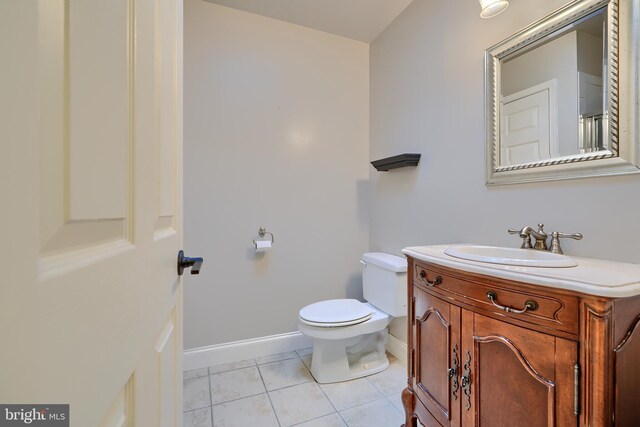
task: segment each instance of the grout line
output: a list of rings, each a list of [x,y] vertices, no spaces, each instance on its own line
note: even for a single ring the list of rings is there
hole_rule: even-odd
[[[211,380],[211,374],[209,373],[209,369],[207,366],[207,370],[208,376],[207,374],[209,386],[208,389],[209,389],[210,405],[211,403],[210,410],[210,415],[211,423],[212,427],[214,426],[214,419],[213,412],[214,410],[212,402]]]
[[[257,365],[252,365],[244,367],[225,371],[223,371],[214,373],[210,373],[209,376],[217,375],[222,374],[239,371],[241,370],[253,368],[257,368]]]
[[[308,381],[301,383],[294,384],[279,388],[271,390],[267,390],[266,392],[268,393],[278,391],[285,390],[289,388],[296,387],[302,385],[313,383],[317,383],[314,378],[310,381]]]
[[[339,412],[337,413],[338,415],[345,425],[345,426],[349,427],[349,426],[348,422],[344,419],[343,415]]]
[[[339,415],[339,413],[337,412],[332,413],[323,415],[322,415],[318,417],[312,418],[302,422],[294,424],[289,427],[292,427],[299,426],[308,422],[318,420],[322,418],[330,416],[335,414]]]
[[[246,359],[244,360],[240,361],[237,363],[246,361],[250,360],[254,361],[252,365],[235,368],[230,369],[213,373],[211,372],[210,368],[212,368],[218,366],[223,366],[228,364],[216,365],[206,367],[208,375],[213,375],[226,372],[230,372],[255,366],[257,366],[256,359]],[[199,368],[202,369],[206,369],[204,368]],[[186,371],[184,372],[188,372],[190,371]]]
[[[404,410],[401,410],[398,408],[396,406],[390,398],[391,395],[385,395],[385,397],[389,402],[393,408],[394,408],[399,411],[403,416],[404,414]]]
[[[311,419],[304,421],[305,422],[311,421],[317,419],[327,416],[331,415],[335,413],[342,418],[337,409],[333,403],[319,383],[314,379],[313,383],[315,383],[321,391],[334,410],[334,412],[330,414],[325,414],[319,417]],[[346,425],[346,420],[345,422],[343,418],[343,423],[344,421]]]
[[[260,363],[259,364],[258,359],[255,359],[256,363],[258,366],[277,362],[294,359],[300,356],[298,354],[296,350],[292,351],[296,355],[289,357],[282,357],[284,358],[269,361]],[[265,356],[260,358],[260,359],[264,359],[280,354],[292,353],[290,352],[285,352],[283,353],[276,353],[275,355]]]
[[[229,400],[227,401],[221,402],[214,404],[211,405],[213,406],[217,406],[222,404],[226,404],[234,402],[247,398],[258,396],[266,393],[266,390],[265,392],[261,392],[259,393],[253,394],[238,398]]]
[[[319,383],[314,379],[314,381],[318,386],[329,402],[333,408],[335,412],[342,420],[344,424],[348,426],[348,424],[342,415],[337,409],[334,404],[328,396],[325,391]]]
[[[314,383],[319,384],[313,375],[309,366],[308,368],[301,356],[298,353],[298,359],[299,357],[300,361],[304,367],[311,377]]]
[[[263,383],[267,392],[267,393],[275,391],[278,391],[305,384],[311,383],[315,382],[316,384],[317,382],[311,373],[302,360],[298,357],[298,358],[300,362],[308,373],[311,378],[311,380],[282,387],[271,390],[267,389],[266,384],[263,379]],[[265,366],[265,364],[261,365],[258,365],[258,370],[260,374],[260,375],[262,379],[262,373],[260,369],[260,366]],[[290,359],[285,359],[288,360],[293,360],[294,358]]]
[[[192,409],[186,410],[188,411],[183,411],[183,414],[186,414],[191,412],[200,411],[211,407],[207,406],[206,406],[204,407]]]
[[[336,412],[342,412],[361,406],[386,398],[386,396],[380,392],[374,387],[374,390],[380,394],[371,399],[348,407],[344,408]]]
[[[299,355],[297,356],[302,357],[302,355],[300,355],[300,352],[304,350],[309,350],[310,348],[311,352],[310,354],[312,354],[313,348],[314,347],[306,347],[306,348],[295,350],[295,352]]]
[[[265,391],[274,415],[279,426],[282,427],[282,423],[280,422],[279,418],[272,401],[263,378],[262,373],[258,367],[258,371],[262,382],[265,389]]]
[[[325,391],[322,387],[321,385],[316,382],[316,383],[322,392],[323,394],[329,402],[336,413],[339,413],[337,409],[334,404],[328,396]]]
[[[370,401],[366,402],[360,403],[351,407],[343,409],[341,412],[347,411],[366,405],[371,404],[371,403],[383,400],[387,400],[395,409],[395,405],[391,402],[384,395],[381,397],[379,397]]]
[[[220,372],[215,374],[210,374],[209,377],[210,401],[212,406],[218,405],[220,404],[232,402],[246,398],[256,396],[262,394],[266,392],[266,388],[264,385],[264,381],[262,378],[260,371],[257,366],[248,366],[248,367],[236,369],[231,371]],[[260,392],[233,399],[221,402],[213,403],[213,394],[211,391],[211,386],[212,376],[224,373],[242,370],[245,369],[250,369],[255,368],[258,372],[261,378],[263,386],[265,390]]]
[[[297,352],[309,349],[307,346],[306,348],[295,350],[296,356],[259,364],[257,363],[257,359],[245,359],[253,361],[251,365],[214,373],[209,372],[211,367],[206,367],[209,386],[210,411],[212,427],[213,425],[213,413],[214,407],[211,386],[212,380],[211,376],[213,375],[245,369],[253,367],[257,368],[259,374],[268,399],[279,426],[283,427],[279,419],[270,396],[270,392],[283,390],[312,382],[318,385],[318,386],[331,405],[335,412],[323,415],[319,417],[307,420],[297,424],[298,425],[321,418],[329,416],[334,413],[338,415],[347,427],[348,424],[341,412],[339,412],[320,384],[315,379],[302,359],[303,357]],[[269,391],[266,386],[260,367],[272,363],[295,359],[298,358],[306,370],[311,375],[312,380],[307,382],[288,386]],[[384,399],[388,401],[394,408],[402,413],[403,411],[398,409],[393,403],[390,398],[391,395],[385,395],[383,391],[371,380],[371,376],[364,377],[375,390],[379,392],[382,397],[347,408],[342,411],[346,411]],[[264,393],[259,393],[228,401],[216,403],[216,405],[229,403],[243,399],[260,395]],[[187,411],[183,411],[183,415],[188,412],[205,409],[205,408],[198,408]],[[201,377],[190,378],[192,379],[203,378]]]
[[[277,363],[284,362],[289,360],[293,360],[300,357],[296,356],[294,357],[293,357],[271,361],[263,363],[257,364],[257,366],[263,366]]]
[[[343,412],[352,410],[353,409],[380,401],[385,400],[396,410],[398,411],[398,407],[397,409],[393,403],[388,398],[388,397],[383,395],[383,397],[364,403],[359,404],[350,408],[345,409],[341,412],[338,412],[338,414],[342,419],[347,426],[348,427],[349,427],[349,423],[345,420],[342,414],[342,413]],[[404,413],[403,412],[400,414],[404,416]]]
[[[193,379],[205,377],[207,375],[209,375],[209,371],[208,367],[204,367],[206,368],[201,368],[185,371],[183,371],[183,380],[186,381]],[[184,378],[184,374],[191,372],[205,369],[205,374],[189,378]]]
[[[384,394],[382,390],[372,381],[371,380],[369,377],[365,377],[374,388],[376,390],[382,395],[384,396]]]

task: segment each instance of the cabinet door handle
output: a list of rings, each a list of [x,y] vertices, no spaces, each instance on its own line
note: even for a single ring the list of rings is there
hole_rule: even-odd
[[[512,313],[519,314],[525,313],[527,311],[535,311],[538,307],[538,303],[534,300],[526,300],[524,309],[517,309],[510,307],[501,305],[497,303],[497,294],[493,291],[488,291],[486,295],[487,297],[495,307],[508,313]]]
[[[463,389],[463,392],[465,396],[465,406],[468,412],[471,407],[471,358],[470,351],[466,351],[466,360],[464,364],[464,371],[463,375],[461,379],[461,385]]]
[[[423,283],[424,283],[428,286],[436,286],[441,284],[442,282],[442,277],[439,275],[436,276],[433,282],[430,282],[427,278],[427,273],[423,270],[422,269],[419,275],[419,276]]]
[[[457,352],[458,348],[457,345],[454,345],[453,350],[453,362],[452,367],[448,369],[448,376],[452,383],[452,394],[455,400],[459,399],[457,394],[459,389],[458,373],[458,369],[459,365]]]

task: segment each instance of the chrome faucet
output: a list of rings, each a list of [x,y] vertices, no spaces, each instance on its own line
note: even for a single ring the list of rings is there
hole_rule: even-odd
[[[511,234],[518,234],[523,240],[521,248],[525,249],[529,249],[548,250],[547,246],[546,241],[549,235],[543,230],[544,224],[539,223],[537,232],[532,227],[528,226],[523,227],[521,230],[511,229],[507,230]],[[531,240],[532,235],[535,239],[535,243],[532,247]]]
[[[535,239],[535,243],[533,248],[537,250],[548,250],[547,242],[546,242],[549,235],[543,230],[545,224],[539,223],[537,232],[532,229],[531,234]]]
[[[533,247],[531,244],[531,239],[530,239],[532,228],[528,226],[524,226],[521,230],[512,229],[508,229],[508,233],[513,234],[517,234],[523,239],[521,247],[523,249],[532,249]]]
[[[544,224],[540,223],[539,222],[537,231],[530,226],[526,226],[519,230],[513,229],[508,229],[508,233],[513,234],[518,234],[523,240],[521,247],[523,249],[532,249],[549,251],[553,253],[564,254],[560,246],[559,238],[571,238],[577,240],[581,240],[584,236],[580,233],[564,233],[555,231],[551,233],[551,242],[550,246],[547,245],[547,241],[549,234],[544,231]],[[535,237],[535,244],[531,245],[531,236]]]

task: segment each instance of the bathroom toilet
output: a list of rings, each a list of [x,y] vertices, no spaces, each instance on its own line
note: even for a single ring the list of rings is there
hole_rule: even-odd
[[[366,303],[353,299],[338,299],[322,301],[308,305],[300,310],[298,327],[301,333],[311,338],[314,342],[311,371],[317,382],[326,383],[345,381],[373,374],[385,370],[389,364],[385,349],[388,332],[387,327],[393,317],[402,317],[407,315],[407,263],[405,258],[383,253],[364,253],[361,260],[363,267],[363,293]]]

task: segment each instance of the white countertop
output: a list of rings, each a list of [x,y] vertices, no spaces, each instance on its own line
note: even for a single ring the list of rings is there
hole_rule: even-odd
[[[599,296],[616,298],[640,295],[640,265],[588,258],[570,257],[578,262],[578,266],[562,268],[523,267],[471,261],[450,256],[443,252],[448,248],[454,246],[466,246],[468,245],[450,245],[418,246],[404,248],[401,252],[420,260],[464,271],[545,286],[553,288],[571,290]]]

